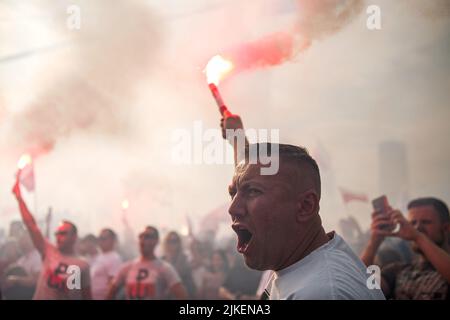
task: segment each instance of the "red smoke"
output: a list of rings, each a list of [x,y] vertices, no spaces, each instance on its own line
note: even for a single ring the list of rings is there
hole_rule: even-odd
[[[296,19],[293,23],[292,27],[287,31],[283,31],[270,34],[254,41],[248,42],[224,51],[223,55],[232,61],[235,66],[235,72],[258,68],[270,67],[282,64],[295,58],[301,52],[307,49],[313,41],[322,39],[326,36],[331,35],[339,31],[351,22],[357,15],[361,13],[364,6],[364,0],[323,0],[319,1],[315,0],[297,0],[298,8],[296,15]]]
[[[225,55],[231,57],[236,66],[236,69],[241,71],[249,69],[267,67],[278,65],[283,63],[288,60],[292,59],[295,55],[297,51],[293,35],[285,32],[278,32],[261,38],[255,41],[246,43],[233,49]]]

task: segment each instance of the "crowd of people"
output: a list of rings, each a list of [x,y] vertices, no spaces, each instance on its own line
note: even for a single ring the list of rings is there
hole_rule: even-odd
[[[22,219],[11,224],[8,235],[0,246],[0,286],[2,299],[240,299],[366,299],[370,300],[399,299],[449,300],[450,296],[450,260],[449,249],[450,217],[448,207],[443,201],[433,197],[415,199],[409,202],[407,216],[394,208],[388,207],[382,212],[375,210],[372,214],[372,223],[369,231],[365,234],[353,218],[340,221],[342,236],[334,231],[325,232],[320,215],[321,183],[319,167],[304,147],[269,143],[250,146],[246,139],[244,152],[235,149],[235,171],[229,190],[231,202],[228,210],[233,230],[237,237],[237,247],[233,238],[228,245],[181,235],[174,231],[161,235],[156,226],[143,226],[136,236],[124,220],[125,232],[120,243],[117,233],[112,228],[103,228],[97,235],[91,234],[80,237],[77,227],[72,221],[61,221],[54,234],[56,245],[49,240],[49,225],[40,228],[22,197],[18,179],[13,189]],[[244,129],[239,116],[229,114],[221,122],[225,137],[235,148],[237,136],[229,137],[224,130]],[[263,149],[271,154],[276,151],[279,171],[266,176],[261,169],[267,166],[258,152]],[[379,278],[369,285],[368,266],[380,268]],[[161,241],[161,254],[156,252]]]
[[[232,239],[227,243],[215,243],[208,238],[200,240],[191,236],[182,236],[175,231],[167,232],[161,240],[158,228],[151,226],[145,226],[132,242],[126,237],[133,232],[127,224],[123,242],[112,228],[105,228],[99,231],[98,235],[88,234],[81,237],[76,225],[69,221],[62,221],[54,231],[55,245],[39,231],[47,225],[38,226],[23,200],[20,193],[20,185],[16,184],[14,191],[20,206],[23,221],[12,221],[9,230],[0,241],[0,286],[2,299],[77,299],[93,299],[97,300],[114,299],[200,299],[208,300],[223,299],[257,299],[261,276],[261,272],[249,269],[235,250]],[[158,257],[156,251],[161,241],[161,246]],[[70,270],[70,266],[76,266],[80,269]]]

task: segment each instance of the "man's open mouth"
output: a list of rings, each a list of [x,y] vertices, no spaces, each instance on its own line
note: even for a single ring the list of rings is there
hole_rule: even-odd
[[[239,224],[236,224],[232,226],[238,237],[238,241],[237,248],[238,252],[242,253],[242,254],[246,252],[248,248],[252,238],[252,234],[249,230],[249,229],[244,226]]]

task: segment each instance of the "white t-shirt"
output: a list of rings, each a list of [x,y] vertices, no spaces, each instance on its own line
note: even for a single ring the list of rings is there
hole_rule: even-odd
[[[267,289],[270,294],[270,300],[384,300],[385,298],[380,289],[369,289],[367,285],[367,280],[370,274],[366,273],[366,267],[339,235],[331,233],[332,239],[296,263],[280,271],[274,272],[272,279]]]
[[[193,269],[192,270],[192,277],[195,285],[197,289],[201,288],[203,284],[203,280],[206,273],[207,273],[207,269],[203,266],[199,266]]]
[[[115,251],[111,251],[106,253],[100,253],[96,258],[91,266],[91,282],[92,298],[96,300],[101,300],[105,299],[108,293],[110,284],[110,279],[112,279],[117,275],[121,268],[122,264],[122,260],[119,254]]]

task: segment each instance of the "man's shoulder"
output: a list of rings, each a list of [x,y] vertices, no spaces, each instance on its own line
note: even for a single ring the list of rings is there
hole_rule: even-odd
[[[368,275],[365,266],[362,262],[339,236],[335,235],[333,239],[310,255],[299,261],[297,265],[287,274],[283,276],[280,280],[276,281],[287,299],[317,299],[321,300],[336,299],[384,299],[383,295],[378,292],[375,293],[370,291],[367,286]]]
[[[169,272],[176,271],[175,267],[170,263],[167,261],[159,258],[154,260],[154,264],[157,269],[161,271]]]
[[[314,287],[316,282],[320,284],[317,288],[322,290],[322,294],[325,293],[325,299],[385,299],[381,292],[377,292],[370,290],[367,286],[367,281],[369,274],[365,265],[340,236],[336,235],[335,241],[326,248],[318,258],[318,261],[321,266],[318,270],[320,272],[314,272],[308,284],[311,291],[316,291],[311,287]]]
[[[138,259],[132,259],[134,260],[125,261],[122,265],[121,270],[128,270],[135,267],[139,267],[141,265],[141,261]]]
[[[384,297],[380,290],[372,290],[368,288],[365,280],[361,278],[355,278],[351,277],[347,278],[332,276],[334,275],[330,272],[324,277],[319,277],[311,276],[307,282],[300,283],[302,284],[298,287],[293,286],[291,292],[287,292],[286,299],[291,300],[384,300]]]
[[[326,265],[335,273],[342,273],[347,274],[350,272],[356,273],[360,275],[362,274],[366,274],[366,267],[362,261],[350,247],[343,238],[336,234],[333,245],[331,245],[323,252],[323,256],[326,261]]]

